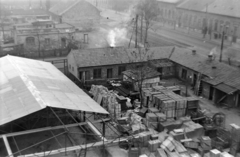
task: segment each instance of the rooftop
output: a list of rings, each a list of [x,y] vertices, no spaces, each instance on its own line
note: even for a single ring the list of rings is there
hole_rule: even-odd
[[[215,2],[211,3],[208,7],[208,12],[210,13],[223,15],[228,16],[236,17],[240,17],[240,13],[239,11],[240,5],[240,1],[238,0],[216,0]]]
[[[210,59],[206,56],[201,55],[201,53],[197,51],[195,55],[191,52],[193,51],[189,49],[179,48],[177,46],[171,56],[171,52],[173,49],[173,47],[152,47],[148,50],[148,54],[150,54],[152,59],[169,59],[174,62],[181,65],[207,76],[204,80],[206,82],[213,85],[217,85],[224,82],[226,85],[240,89],[240,70],[224,63],[222,63],[215,59],[209,60]],[[139,59],[139,56],[134,54],[139,51],[133,48],[128,49],[121,47],[112,48],[101,48],[76,50],[72,50],[70,54],[73,54],[75,61],[79,67],[89,67],[109,65],[136,62],[145,61],[150,59],[146,57],[142,59]],[[162,65],[169,66],[170,64],[168,63]],[[146,49],[142,49],[143,51]]]
[[[110,65],[126,63],[146,61],[147,57],[141,59],[134,54],[135,53],[139,51],[133,48],[134,49],[127,49],[123,47],[118,47],[110,48],[112,47],[109,47],[105,48],[100,48],[88,49],[72,50],[70,54],[73,54],[76,64],[77,62],[78,67],[88,67],[95,66]],[[172,47],[152,47],[147,53],[153,57],[151,58],[167,58]],[[145,49],[140,50],[143,51],[145,51]]]
[[[156,0],[159,2],[163,2],[175,4],[179,4],[185,1],[186,0]]]
[[[188,0],[184,1],[185,2],[179,4],[178,7],[178,8],[190,10],[199,11],[204,11],[202,12],[206,11],[207,7],[205,6],[207,6],[214,2],[215,1],[217,0]]]
[[[47,11],[43,9],[10,9],[12,10],[8,10],[7,13],[8,16],[31,16],[44,15],[48,15]]]
[[[93,100],[82,90],[78,87],[52,64],[47,62],[40,61],[18,57],[10,56],[9,55],[4,57],[0,58],[0,67],[1,65],[0,74],[0,112],[1,110],[0,119],[0,125],[7,123],[48,107],[61,108],[59,109],[79,110],[89,112],[93,112],[97,113],[108,114],[108,112],[99,105]]]
[[[50,12],[51,12],[57,15],[63,15],[64,13],[78,5],[80,5],[81,7],[80,11],[81,10],[83,14],[85,13],[86,15],[89,11],[93,11],[94,10],[99,12],[99,10],[94,6],[88,2],[84,0],[77,0],[73,1],[61,1],[57,4],[51,8],[50,7]]]

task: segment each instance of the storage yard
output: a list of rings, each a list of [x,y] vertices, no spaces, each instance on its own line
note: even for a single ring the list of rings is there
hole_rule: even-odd
[[[44,156],[57,157],[61,156],[78,157],[104,157],[108,156],[121,157],[191,157],[196,156],[215,157],[224,157],[239,156],[238,146],[240,142],[239,138],[240,130],[238,116],[233,109],[218,108],[210,103],[205,99],[194,95],[192,89],[183,82],[176,79],[163,79],[158,83],[147,83],[142,89],[141,93],[137,91],[132,92],[127,90],[121,81],[111,82],[108,86],[98,85],[92,85],[90,90],[85,92],[59,71],[51,64],[44,62],[10,56],[0,59],[5,64],[9,64],[8,68],[4,67],[2,72],[5,82],[1,82],[5,90],[1,91],[1,112],[6,113],[0,120],[0,156],[16,156],[23,157]],[[8,71],[15,71],[16,76],[9,75]]]

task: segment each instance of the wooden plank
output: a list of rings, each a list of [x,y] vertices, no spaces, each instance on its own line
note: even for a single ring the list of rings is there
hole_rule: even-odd
[[[140,135],[138,134],[135,135],[126,137],[121,137],[123,138],[113,140],[109,140],[105,142],[101,141],[93,143],[92,143],[85,145],[73,146],[59,149],[55,150],[54,150],[43,152],[31,154],[18,156],[19,157],[34,157],[38,156],[39,157],[43,157],[47,154],[49,155],[53,155],[66,152],[78,150],[84,148],[88,148],[86,149],[91,148],[98,147],[103,145],[107,146],[108,145],[118,144],[116,143],[128,140],[128,138],[138,137]]]
[[[6,137],[18,136],[28,134],[39,132],[51,130],[61,129],[65,127],[73,127],[81,125],[85,125],[88,123],[86,122],[82,122],[80,123],[70,124],[63,126],[62,124],[61,126],[47,127],[43,128],[35,129],[24,131],[13,133],[5,134]],[[107,118],[105,119],[94,121],[91,123],[98,123],[104,121],[108,121],[111,119]],[[1,136],[0,134],[0,138],[3,138],[2,134]]]
[[[8,141],[6,135],[2,135],[4,143],[8,153],[9,157],[13,157],[13,155],[11,154],[13,154]]]

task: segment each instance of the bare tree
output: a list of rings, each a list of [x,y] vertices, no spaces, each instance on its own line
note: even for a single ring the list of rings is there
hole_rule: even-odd
[[[142,30],[145,26],[145,30],[144,40],[144,44],[147,43],[148,35],[148,31],[152,26],[159,16],[160,15],[159,12],[158,4],[156,0],[141,0],[140,3],[137,4],[135,8],[136,9],[135,14],[137,14],[141,16],[141,32],[143,32]],[[142,33],[141,33],[142,35],[144,34]],[[140,39],[142,38],[141,36]]]
[[[148,49],[147,48],[143,48],[137,47],[139,48],[134,49],[134,51],[128,52],[126,50],[127,56],[128,54],[129,62],[131,63],[135,63],[130,66],[130,70],[125,71],[125,74],[130,74],[127,76],[130,76],[132,81],[134,85],[137,89],[139,93],[141,105],[140,107],[142,108],[143,104],[143,93],[142,88],[145,86],[146,82],[147,79],[158,76],[158,74],[155,70],[148,66],[153,59],[153,56],[154,52],[152,52]]]

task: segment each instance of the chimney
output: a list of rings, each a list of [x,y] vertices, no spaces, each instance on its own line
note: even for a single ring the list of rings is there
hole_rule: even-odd
[[[213,60],[213,56],[214,55],[210,54],[208,56],[209,61],[212,61]]]
[[[196,55],[196,50],[192,50],[192,54],[195,55]]]

